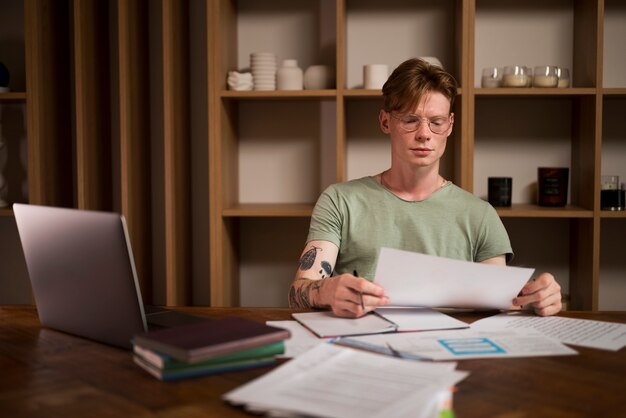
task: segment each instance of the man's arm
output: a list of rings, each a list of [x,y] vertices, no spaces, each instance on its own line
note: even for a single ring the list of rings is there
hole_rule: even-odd
[[[320,294],[323,284],[323,280],[331,276],[338,256],[338,247],[334,244],[328,241],[311,241],[306,246],[300,258],[297,270],[289,291],[289,307],[312,308],[324,308],[330,306],[321,302]]]
[[[332,275],[339,251],[336,245],[327,241],[311,241],[306,246],[301,256],[298,269],[289,290],[289,306],[296,308],[330,308],[336,315],[346,317],[359,317],[378,306],[388,303],[388,299],[384,294],[384,290],[379,286],[364,279],[350,274]]]

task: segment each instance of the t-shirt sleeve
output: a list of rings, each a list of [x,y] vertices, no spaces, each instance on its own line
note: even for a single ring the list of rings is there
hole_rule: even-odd
[[[342,220],[343,218],[339,209],[340,205],[338,193],[333,186],[329,186],[319,197],[312,214],[309,231],[307,238],[307,242],[315,240],[322,240],[331,242],[340,247],[341,243]]]
[[[507,263],[513,259],[514,255],[508,234],[501,220],[496,211],[492,206],[487,204],[480,230],[479,236],[479,240],[475,253],[474,260],[478,262],[501,255],[505,255]]]

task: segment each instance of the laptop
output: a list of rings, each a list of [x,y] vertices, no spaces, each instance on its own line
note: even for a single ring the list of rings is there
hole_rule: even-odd
[[[123,216],[115,213],[22,204],[14,204],[13,208],[37,310],[41,324],[46,327],[126,349],[132,348],[132,339],[134,335],[155,329],[208,320],[203,317],[157,308],[146,314],[142,298],[125,220]]]

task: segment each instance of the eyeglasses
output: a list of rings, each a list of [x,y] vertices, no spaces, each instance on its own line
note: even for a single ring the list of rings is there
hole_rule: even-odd
[[[426,122],[431,132],[435,134],[443,134],[450,128],[452,121],[450,116],[444,117],[438,117],[431,119],[423,119],[413,115],[407,115],[400,117],[395,115],[391,112],[388,112],[392,117],[400,122],[400,126],[407,132],[413,132],[417,130],[422,121]]]

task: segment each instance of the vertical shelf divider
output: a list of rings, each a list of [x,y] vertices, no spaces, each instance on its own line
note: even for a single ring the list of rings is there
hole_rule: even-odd
[[[335,178],[337,182],[344,182],[347,178],[347,141],[346,137],[347,133],[345,110],[346,106],[344,92],[346,88],[347,59],[346,44],[346,21],[347,17],[346,4],[346,0],[336,0],[336,19],[335,23],[336,41],[336,72],[335,76],[336,88],[335,106],[336,108],[336,169]]]
[[[73,183],[71,148],[71,119],[69,98],[70,94],[69,49],[67,45],[69,22],[67,16],[68,2],[49,0],[25,0],[25,28],[27,103],[28,163],[29,203],[36,204],[71,207],[73,203],[73,187],[67,187]]]
[[[473,81],[475,46],[475,38],[474,40],[476,9],[475,0],[461,0],[457,4],[457,22],[461,21],[459,30],[461,39],[457,41],[460,49],[457,54],[461,77],[459,81],[463,92],[460,97],[461,119],[459,126],[460,134],[457,139],[460,143],[455,146],[455,182],[461,187],[469,191],[473,191],[473,166],[475,118],[475,99]]]
[[[121,210],[126,219],[142,293],[146,302],[151,303],[152,296],[152,276],[151,249],[150,169],[149,89],[148,80],[148,45],[147,0],[118,0],[117,7],[118,12],[117,21],[118,32],[119,76],[120,162],[120,191]]]
[[[101,18],[108,15],[108,3],[94,0],[74,0],[73,5],[73,30],[75,94],[76,174],[77,205],[79,209],[112,210],[111,170],[109,78],[108,74],[109,64],[108,19]]]
[[[222,99],[221,94],[228,69],[236,67],[237,59],[236,8],[231,0],[211,0],[207,9],[208,62],[209,126],[209,174],[210,230],[210,306],[237,306],[239,299],[238,285],[239,281],[237,248],[238,220],[223,217],[223,210],[236,203],[238,190],[236,120],[237,106],[231,101]]]
[[[189,84],[187,32],[188,24],[188,1],[164,0],[162,4],[163,10],[163,67],[164,125],[165,226],[165,253],[166,305],[187,305],[190,295],[190,260],[191,230],[190,189],[190,132],[188,119],[189,111]]]

